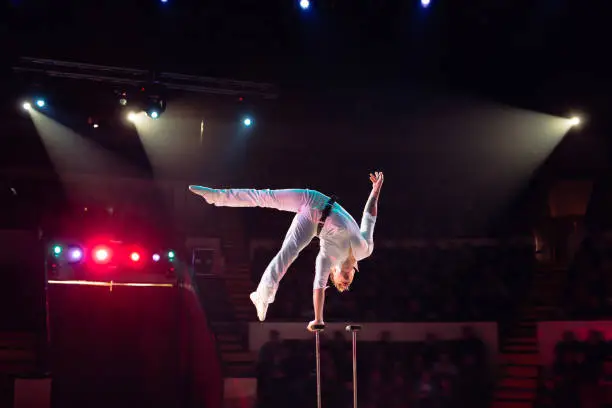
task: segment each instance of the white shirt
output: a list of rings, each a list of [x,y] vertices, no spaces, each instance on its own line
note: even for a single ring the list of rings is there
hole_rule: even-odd
[[[374,247],[373,236],[376,218],[364,210],[360,227],[350,214],[339,204],[335,203],[320,235],[320,241],[321,249],[316,261],[314,289],[326,289],[330,273],[332,268],[338,267],[348,258],[350,248],[357,261],[367,258],[372,254]]]

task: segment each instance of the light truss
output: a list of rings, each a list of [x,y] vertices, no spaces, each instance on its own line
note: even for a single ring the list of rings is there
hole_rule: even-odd
[[[49,59],[22,57],[17,65],[13,67],[14,72],[38,74],[56,78],[62,78],[132,86],[139,87],[153,82],[168,89],[188,92],[232,96],[250,96],[271,99],[277,98],[278,94],[275,86],[271,84],[182,74],[163,72],[158,73],[153,71],[122,67],[98,65],[86,63],[63,61]]]

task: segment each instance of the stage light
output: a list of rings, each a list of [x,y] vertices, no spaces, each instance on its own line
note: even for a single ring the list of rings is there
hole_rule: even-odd
[[[581,119],[578,117],[576,116],[569,119],[569,124],[572,126],[576,126],[580,124],[581,123]]]
[[[92,127],[96,129],[99,128],[99,125],[96,123],[95,123],[91,126],[94,126]]]
[[[127,120],[134,123],[137,119],[137,113],[133,112],[128,112],[127,116]]]
[[[78,262],[82,259],[83,255],[83,253],[81,249],[77,247],[73,247],[69,249],[68,254],[68,260],[71,262]]]
[[[171,261],[172,260],[175,258],[175,252],[173,251],[169,251],[168,253],[168,257]]]
[[[60,245],[55,245],[52,250],[54,255],[58,256],[62,253],[63,249]]]
[[[140,259],[140,254],[137,252],[132,252],[130,255],[130,259],[134,262],[138,262]]]
[[[243,121],[244,126],[248,127],[252,126],[253,122],[253,120],[251,118],[247,117],[248,118],[244,118]]]
[[[46,104],[45,100],[43,99],[38,99],[36,100],[36,104],[39,108],[43,108]]]
[[[159,112],[157,110],[153,109],[152,110],[148,110],[147,113],[148,116],[153,119],[158,119],[159,117]]]
[[[93,258],[96,263],[106,263],[110,260],[111,256],[111,252],[110,249],[104,246],[98,246],[94,248],[93,253]]]
[[[154,262],[158,262],[160,259],[161,258],[159,254],[156,253],[152,255],[152,258]]]
[[[22,105],[22,108],[27,111],[31,110],[32,109],[32,105],[28,102],[24,102]]]
[[[308,0],[300,0],[299,4],[302,9],[305,10],[309,9],[310,5],[310,1]]]
[[[425,8],[427,8],[430,4],[430,0],[421,0],[421,5]]]

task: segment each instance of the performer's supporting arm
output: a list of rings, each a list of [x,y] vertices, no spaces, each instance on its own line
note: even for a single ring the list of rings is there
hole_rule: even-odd
[[[332,262],[330,258],[324,254],[324,252],[320,251],[316,259],[315,266],[315,278],[313,284],[313,298],[314,320],[308,324],[308,329],[311,330],[313,324],[324,324],[324,314],[325,292],[332,266]]]
[[[324,306],[325,300],[325,289],[313,289],[313,299],[314,317],[314,321],[318,323],[324,322],[323,315]]]

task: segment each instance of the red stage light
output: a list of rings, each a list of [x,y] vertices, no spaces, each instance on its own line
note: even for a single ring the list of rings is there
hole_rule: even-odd
[[[105,263],[109,262],[112,254],[111,251],[108,247],[104,246],[98,246],[93,249],[92,254],[93,252],[93,258],[96,263]]]
[[[139,261],[141,257],[139,253],[137,252],[132,252],[130,256],[130,258],[133,262],[137,262]]]

